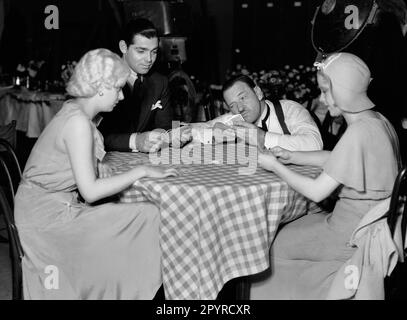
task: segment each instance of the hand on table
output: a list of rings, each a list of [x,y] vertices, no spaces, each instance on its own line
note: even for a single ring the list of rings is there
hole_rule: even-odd
[[[234,128],[236,129],[237,137],[242,140],[247,144],[251,145],[256,146],[262,149],[264,148],[265,138],[265,136],[266,132],[254,124],[243,121],[234,121],[233,129]]]
[[[269,151],[258,149],[258,163],[260,167],[266,170],[270,171],[274,171],[275,165],[278,161],[271,151]]]
[[[180,148],[192,140],[192,127],[188,125],[171,130],[169,133],[169,142],[172,147]]]
[[[273,155],[282,163],[287,164],[291,163],[292,159],[292,151],[287,150],[283,148],[276,146],[278,147],[275,147],[270,150]]]
[[[221,122],[216,122],[213,127],[213,138],[215,143],[222,143],[226,141],[234,141],[236,138],[236,133],[234,129],[232,127],[225,124]]]
[[[112,176],[113,175],[113,171],[110,165],[104,163],[98,162],[98,174],[99,178],[107,178]]]
[[[156,130],[147,132],[139,133],[138,133],[136,137],[136,144],[137,150],[144,152],[158,152],[161,148],[163,141],[162,136],[162,132],[159,130]]]
[[[145,171],[145,177],[156,178],[160,178],[173,177],[178,176],[178,172],[177,170],[172,168],[170,169],[168,169],[160,167],[148,165],[144,165],[143,168]]]

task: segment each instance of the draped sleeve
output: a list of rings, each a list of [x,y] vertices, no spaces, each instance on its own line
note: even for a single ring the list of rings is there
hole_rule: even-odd
[[[328,160],[323,167],[325,173],[345,186],[360,192],[374,191],[391,193],[398,171],[397,146],[399,142],[395,141],[387,124],[383,119],[377,119],[373,118],[358,121],[350,125],[332,152]]]

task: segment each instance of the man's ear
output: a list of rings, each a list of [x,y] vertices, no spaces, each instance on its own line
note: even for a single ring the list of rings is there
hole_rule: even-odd
[[[119,43],[119,48],[122,54],[125,54],[127,51],[127,45],[125,41],[124,40],[120,40]]]
[[[260,87],[256,85],[254,88],[254,91],[256,95],[260,101],[264,99],[264,95]]]

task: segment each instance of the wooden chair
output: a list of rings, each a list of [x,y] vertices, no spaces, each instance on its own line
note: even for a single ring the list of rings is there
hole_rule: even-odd
[[[394,185],[387,219],[392,236],[393,236],[396,228],[396,224],[401,214],[401,232],[403,241],[406,241],[407,205],[407,167],[403,167],[400,171],[397,177]],[[399,262],[390,276],[385,278],[385,298],[389,300],[407,299],[407,264],[404,260],[404,263]],[[404,252],[404,257],[406,257],[406,252]],[[402,246],[405,247],[405,242]]]
[[[0,187],[6,188],[6,194],[10,202],[9,203],[12,210],[14,209],[14,197],[21,179],[21,169],[16,155],[14,151],[13,145],[7,140],[0,138],[0,154],[8,170],[8,177],[5,176],[6,174],[4,170],[1,172],[0,179]],[[0,234],[0,242],[7,242],[7,240]],[[10,182],[12,187],[9,190]],[[0,229],[1,231],[5,229]]]
[[[13,290],[12,296],[13,300],[18,300],[22,299],[22,272],[21,261],[24,255],[17,229],[14,222],[14,217],[13,210],[10,204],[10,200],[3,188],[0,188],[0,211],[3,215],[6,225],[9,241],[10,250],[10,254],[12,269],[12,286]],[[0,170],[5,172],[5,176],[9,176],[9,189],[12,190],[13,189],[11,181],[11,177],[6,164],[0,156]]]
[[[0,139],[4,139],[5,140],[15,149],[17,145],[17,135],[16,124],[16,120],[12,120],[9,124],[4,125],[0,125]],[[1,148],[0,146],[0,151],[2,151]]]
[[[9,172],[11,176],[13,189],[14,193],[17,191],[18,186],[21,179],[22,173],[20,165],[14,149],[10,142],[4,139],[0,138],[0,150],[5,150],[0,152],[0,153],[3,157],[3,159],[8,165]]]

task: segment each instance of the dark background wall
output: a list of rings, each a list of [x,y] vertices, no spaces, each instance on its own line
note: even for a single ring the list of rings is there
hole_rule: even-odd
[[[311,45],[311,21],[316,5],[317,1],[295,0],[238,0],[234,2],[234,42],[233,61],[236,63],[243,63],[252,68],[258,69],[279,67],[283,64],[288,64],[310,63],[315,57],[315,53]]]
[[[190,26],[186,27],[188,61],[183,66],[188,72],[211,83],[220,83],[224,80],[225,72],[239,62],[253,69],[271,68],[290,63],[308,63],[316,57],[310,43],[310,22],[317,0],[185,0],[190,17]],[[59,75],[59,66],[67,60],[76,60],[88,50],[98,47],[105,47],[117,51],[117,40],[120,23],[117,18],[118,13],[124,21],[123,3],[115,0],[24,0],[4,0],[6,8],[5,28],[0,46],[0,63],[5,71],[13,71],[18,63],[34,59],[44,59],[47,63],[46,77]],[[60,30],[46,30],[44,26],[45,15],[44,10],[49,3],[59,7]],[[112,6],[112,2],[116,4],[117,13]]]
[[[242,64],[253,70],[276,68],[286,64],[309,64],[314,61],[316,54],[311,44],[311,21],[316,7],[322,1],[318,0],[213,0],[185,0],[190,4],[194,11],[207,17],[207,31],[202,36],[206,41],[207,47],[206,59],[210,60],[209,64],[205,70],[211,70],[210,77],[213,81],[221,83],[224,79],[227,69],[233,68],[237,64]],[[195,27],[200,28],[202,24]]]

